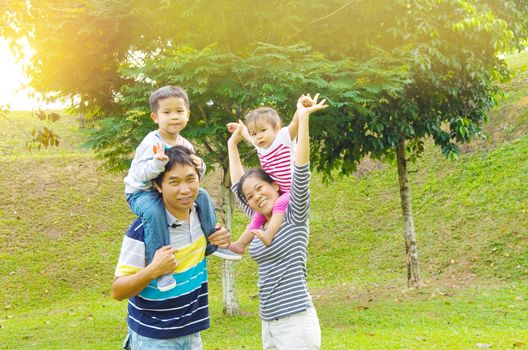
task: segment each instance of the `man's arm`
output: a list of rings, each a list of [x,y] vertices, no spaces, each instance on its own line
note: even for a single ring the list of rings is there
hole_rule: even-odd
[[[153,259],[152,263],[148,265],[143,269],[131,275],[121,276],[116,276],[112,285],[111,294],[112,298],[119,300],[121,300],[138,295],[152,280],[162,275],[174,272],[178,264],[174,255],[175,250],[168,245],[157,250]]]

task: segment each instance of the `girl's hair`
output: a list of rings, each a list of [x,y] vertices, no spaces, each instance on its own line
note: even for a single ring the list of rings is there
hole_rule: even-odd
[[[149,104],[152,112],[157,113],[159,106],[159,101],[167,98],[174,97],[182,98],[188,110],[189,108],[189,99],[187,94],[185,90],[180,87],[176,86],[165,86],[153,91],[149,99]]]
[[[236,192],[238,199],[243,203],[247,205],[247,200],[242,190],[243,185],[246,180],[251,177],[255,177],[270,184],[274,183],[274,181],[267,172],[260,168],[254,168],[246,171],[242,177],[240,178]]]
[[[281,119],[276,110],[270,107],[261,107],[256,109],[252,110],[246,114],[245,118],[245,122],[248,126],[253,123],[257,122],[257,120],[262,120],[270,124],[274,128],[279,128],[281,125]]]

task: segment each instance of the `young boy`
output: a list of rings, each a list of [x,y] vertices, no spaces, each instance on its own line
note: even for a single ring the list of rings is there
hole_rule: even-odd
[[[144,224],[146,253],[147,263],[151,262],[157,249],[169,244],[169,231],[167,226],[166,215],[159,193],[153,189],[152,180],[164,171],[168,158],[165,154],[165,149],[177,145],[181,145],[193,150],[192,145],[184,138],[180,134],[187,124],[190,114],[188,94],[181,88],[173,86],[165,86],[152,93],[149,100],[151,111],[151,117],[160,129],[151,132],[145,137],[137,148],[136,152],[127,176],[124,178],[126,199],[133,212],[141,218]],[[198,214],[202,217],[214,218],[210,220],[201,220],[201,222],[216,222],[216,217],[208,193],[201,187],[196,201]],[[242,258],[227,249],[220,248],[207,244],[206,254],[213,254],[228,260],[238,260]],[[177,284],[171,273],[158,277],[157,284],[160,291],[165,291],[173,288]],[[201,159],[195,156],[194,160],[201,176],[205,171],[205,165]],[[214,231],[214,227],[206,227],[202,226],[203,233],[208,236]]]
[[[231,244],[230,249],[237,254],[243,254],[246,246],[252,241],[254,234],[267,246],[271,245],[273,238],[284,221],[285,211],[288,205],[292,171],[292,161],[296,146],[295,141],[298,130],[298,123],[297,112],[293,117],[289,125],[281,128],[281,120],[276,110],[270,107],[262,107],[251,111],[247,114],[245,119],[246,123],[243,127],[242,136],[255,147],[262,167],[279,187],[281,195],[274,205],[272,215],[265,230],[260,229],[268,220],[259,213],[255,213],[245,231],[237,241]],[[303,95],[298,100],[306,107],[310,107],[317,101],[318,95],[312,97]],[[234,132],[239,124],[235,123],[227,123],[229,132]]]

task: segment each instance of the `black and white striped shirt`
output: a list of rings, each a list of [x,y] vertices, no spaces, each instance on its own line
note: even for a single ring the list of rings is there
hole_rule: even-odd
[[[309,234],[310,180],[309,164],[301,166],[294,165],[292,177],[292,183],[289,204],[285,213],[285,220],[268,248],[255,236],[249,247],[250,256],[258,263],[258,281],[260,305],[260,316],[262,320],[269,321],[281,318],[304,311],[312,302],[307,286],[306,276],[307,250]],[[250,217],[254,211],[245,203],[240,202],[244,210]],[[237,183],[231,187],[235,193],[239,184]]]

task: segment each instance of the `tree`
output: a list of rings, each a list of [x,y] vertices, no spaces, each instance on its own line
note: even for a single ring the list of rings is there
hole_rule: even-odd
[[[314,120],[314,165],[328,173],[337,169],[349,175],[364,156],[396,158],[398,164],[407,253],[409,285],[420,285],[407,165],[423,151],[425,137],[431,137],[447,158],[457,158],[459,144],[481,134],[481,126],[486,120],[485,112],[495,105],[500,91],[498,84],[511,74],[496,53],[522,47],[528,31],[527,2],[523,0],[370,0],[288,1],[178,1],[146,0],[126,1],[84,0],[66,4],[58,0],[45,0],[36,2],[7,1],[11,5],[1,17],[10,26],[1,33],[13,38],[26,36],[37,53],[33,58],[32,86],[56,98],[67,98],[74,102],[74,110],[97,123],[96,133],[91,133],[91,143],[110,168],[123,167],[133,146],[151,125],[144,122],[146,110],[139,106],[153,87],[166,82],[178,82],[190,90],[195,108],[193,115],[203,114],[204,125],[189,125],[190,135],[206,140],[205,149],[216,157],[216,146],[225,140],[220,120],[241,117],[246,109],[264,103],[277,106],[284,115],[291,114],[286,102],[301,92],[320,90],[334,107]],[[308,62],[289,57],[301,49]],[[288,66],[292,61],[310,69],[299,70],[297,66]],[[325,123],[325,128],[317,127],[317,119]],[[285,84],[295,84],[296,92]]]
[[[418,287],[422,285],[419,270],[410,187],[408,176],[408,162],[416,159],[424,149],[424,140],[431,137],[447,158],[454,159],[459,155],[458,143],[468,142],[474,136],[483,136],[481,127],[487,120],[486,112],[497,104],[500,93],[499,84],[511,77],[505,62],[497,53],[510,50],[522,41],[508,27],[506,21],[496,18],[487,6],[474,6],[468,1],[446,1],[408,1],[395,11],[395,18],[383,31],[381,36],[390,37],[392,41],[381,45],[408,58],[410,74],[404,89],[398,94],[385,96],[379,104],[373,107],[368,116],[354,115],[343,116],[337,128],[342,131],[339,137],[330,137],[335,131],[321,131],[316,137],[319,143],[315,161],[319,169],[323,170],[339,168],[343,173],[350,173],[361,158],[367,154],[377,158],[395,156],[398,169],[400,193],[404,225],[408,285]]]

